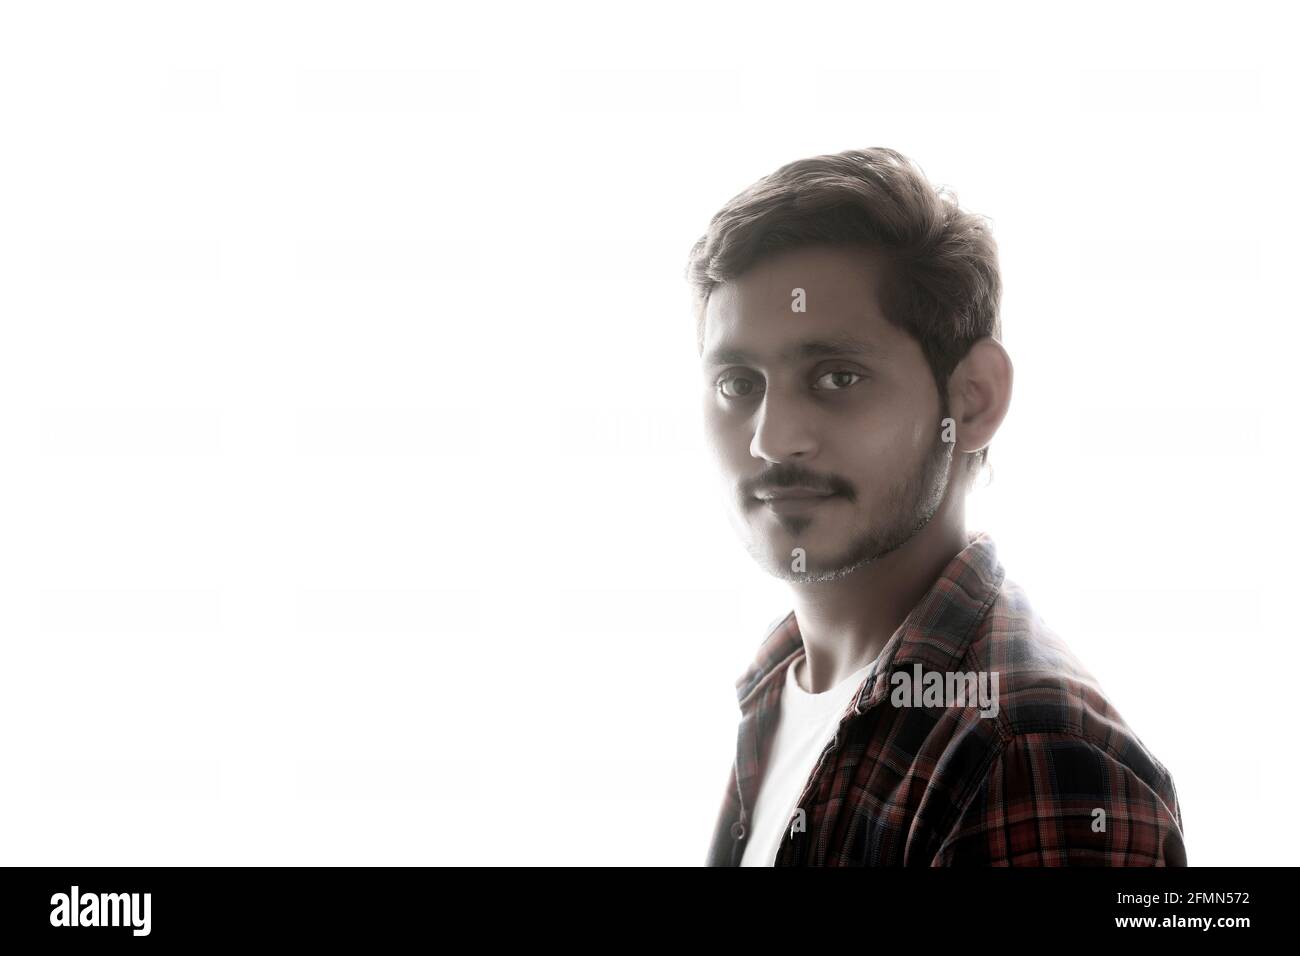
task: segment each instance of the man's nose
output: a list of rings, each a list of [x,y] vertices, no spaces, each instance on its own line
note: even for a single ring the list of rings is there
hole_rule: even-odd
[[[750,448],[751,456],[774,462],[809,459],[815,455],[817,446],[813,425],[806,409],[802,409],[794,399],[777,394],[769,389],[757,414],[756,425]]]

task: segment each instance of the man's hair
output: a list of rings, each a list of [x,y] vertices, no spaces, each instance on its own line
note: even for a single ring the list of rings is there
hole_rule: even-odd
[[[761,259],[781,251],[812,245],[867,246],[883,254],[886,262],[878,303],[887,319],[919,341],[946,409],[948,377],[976,340],[988,336],[1001,340],[1000,306],[1001,288],[997,248],[986,219],[959,208],[956,195],[946,187],[934,187],[915,163],[891,148],[870,148],[802,159],[780,167],[730,200],[714,215],[706,233],[692,246],[686,272],[695,296],[698,348],[703,351],[706,305],[713,288],[741,275]],[[987,459],[987,447],[975,457],[981,467]]]

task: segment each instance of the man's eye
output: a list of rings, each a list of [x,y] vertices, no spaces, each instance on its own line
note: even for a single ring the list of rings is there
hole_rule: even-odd
[[[746,397],[760,390],[761,385],[753,379],[737,375],[722,378],[717,383],[717,388],[722,395],[727,398],[741,398]]]
[[[859,373],[846,370],[838,370],[825,373],[817,379],[812,388],[818,389],[841,390],[850,387],[865,376]],[[815,384],[829,380],[829,384],[825,385]],[[852,381],[844,381],[844,377],[850,377]]]

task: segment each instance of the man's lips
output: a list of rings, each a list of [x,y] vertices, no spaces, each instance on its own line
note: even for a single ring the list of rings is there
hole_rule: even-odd
[[[766,501],[784,499],[801,499],[830,497],[832,493],[804,487],[789,487],[783,488],[766,490],[758,492],[755,496],[761,500]]]
[[[831,493],[804,488],[783,488],[760,492],[755,497],[763,504],[776,513],[782,513],[805,510],[816,507],[837,496]]]

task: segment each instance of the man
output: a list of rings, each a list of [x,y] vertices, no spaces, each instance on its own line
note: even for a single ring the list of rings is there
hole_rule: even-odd
[[[984,220],[961,210],[951,194],[930,185],[916,166],[894,150],[868,149],[788,163],[726,203],[692,250],[687,272],[695,292],[707,431],[721,467],[731,522],[761,567],[791,583],[794,609],[772,627],[737,686],[741,713],[737,749],[706,862],[713,865],[1185,865],[1181,815],[1172,777],[1128,727],[1088,673],[1005,576],[990,535],[965,530],[964,498],[1009,407],[1014,370],[1000,339],[1001,282],[995,243]]]

